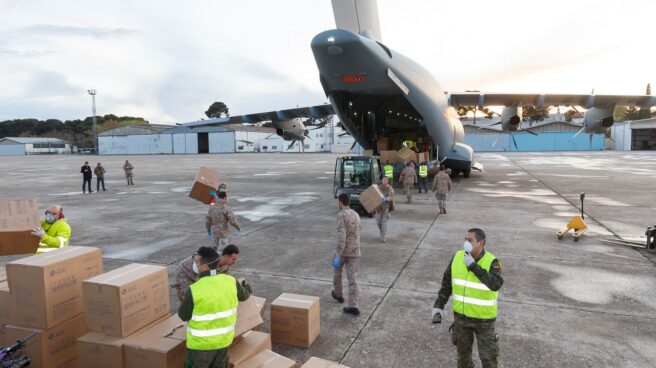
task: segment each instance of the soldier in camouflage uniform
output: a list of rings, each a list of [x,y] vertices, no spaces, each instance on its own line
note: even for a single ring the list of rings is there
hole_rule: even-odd
[[[452,183],[450,177],[446,172],[444,166],[440,166],[439,173],[435,175],[434,180],[432,186],[432,191],[435,192],[436,199],[438,200],[439,210],[440,208],[440,214],[446,214],[446,208],[447,198],[448,194],[452,187]]]
[[[473,368],[472,353],[472,347],[475,337],[478,343],[479,356],[483,368],[496,368],[498,364],[497,359],[499,355],[498,339],[495,330],[495,323],[497,315],[497,309],[498,291],[503,283],[501,262],[490,253],[484,250],[485,242],[485,234],[480,228],[469,229],[465,237],[464,249],[455,254],[444,274],[441,288],[433,308],[433,323],[441,323],[443,310],[449,298],[453,294],[454,323],[452,333],[452,342],[457,346],[458,358],[458,368]]]
[[[349,207],[350,201],[348,194],[342,193],[338,197],[340,211],[337,216],[337,236],[333,261],[334,273],[334,289],[331,296],[340,303],[344,302],[342,287],[342,270],[345,266],[347,275],[349,291],[347,307],[343,308],[344,312],[353,315],[359,315],[358,300],[358,287],[356,278],[360,254],[360,218],[358,214]]]
[[[375,212],[376,223],[377,223],[380,233],[380,238],[382,242],[386,242],[386,238],[387,222],[391,216],[390,217],[390,212],[393,208],[394,202],[394,190],[389,183],[389,179],[387,177],[383,177],[380,187],[379,187],[384,197],[382,200],[381,206],[376,209]]]
[[[228,223],[241,232],[240,226],[236,220],[232,211],[226,200],[227,196],[226,192],[220,192],[217,194],[219,201],[213,206],[211,206],[206,217],[206,227],[209,237],[213,237],[215,249],[220,253],[228,243],[228,238],[229,234]]]
[[[413,166],[413,161],[407,163],[407,165],[401,173],[400,176],[400,180],[403,184],[405,194],[407,198],[407,202],[411,203],[413,192],[414,184],[417,183],[417,175],[415,170]]]
[[[183,301],[186,290],[190,284],[194,283],[197,279],[198,275],[194,268],[194,260],[198,252],[196,252],[190,257],[185,259],[178,264],[176,275],[176,283],[171,286],[176,289],[178,300]],[[230,244],[223,249],[218,265],[217,273],[223,273],[228,274],[231,272],[231,268],[235,265],[239,257],[239,249],[235,244]]]

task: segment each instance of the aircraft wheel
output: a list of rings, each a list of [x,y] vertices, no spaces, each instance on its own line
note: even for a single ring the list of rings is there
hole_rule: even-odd
[[[457,169],[451,169],[451,173],[450,177],[453,178],[458,178],[460,173],[461,172]]]
[[[465,169],[467,170],[463,170],[463,176],[464,178],[468,178],[470,177],[471,169]]]

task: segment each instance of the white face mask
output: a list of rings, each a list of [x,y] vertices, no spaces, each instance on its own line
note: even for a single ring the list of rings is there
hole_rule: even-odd
[[[473,245],[467,240],[466,239],[463,245],[463,248],[466,254],[467,253],[471,253],[473,249]]]
[[[195,261],[194,263],[193,261],[192,270],[195,274],[198,274],[199,272],[198,267]]]
[[[51,224],[55,222],[55,215],[51,213],[47,213],[45,217],[46,222]]]

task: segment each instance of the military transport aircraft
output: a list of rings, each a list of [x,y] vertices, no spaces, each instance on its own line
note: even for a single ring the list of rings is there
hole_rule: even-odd
[[[616,105],[630,105],[649,107],[656,105],[656,98],[651,96],[578,95],[454,93],[446,94],[431,74],[419,64],[393,50],[382,42],[376,0],[331,0],[337,28],[320,33],[311,40],[311,47],[319,72],[321,85],[331,104],[231,117],[225,122],[202,122],[183,124],[189,126],[226,124],[240,122],[272,121],[282,138],[302,140],[305,135],[303,130],[294,130],[294,119],[305,117],[321,118],[331,114],[337,114],[343,126],[364,149],[377,150],[380,138],[410,139],[430,143],[437,148],[431,156],[450,168],[455,175],[461,172],[467,178],[472,169],[483,169],[474,160],[474,150],[464,143],[464,130],[454,106],[505,106],[501,122],[509,131],[519,124],[519,106],[537,106],[573,105],[587,108],[581,131],[588,134],[603,132],[613,124],[613,112]]]

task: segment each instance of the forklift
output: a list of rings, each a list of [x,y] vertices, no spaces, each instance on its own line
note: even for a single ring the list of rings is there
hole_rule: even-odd
[[[367,189],[368,187],[381,181],[384,173],[380,160],[378,156],[352,156],[351,155],[336,158],[334,175],[333,192],[335,199],[342,193],[348,194],[350,198],[350,207],[357,212],[371,217],[374,215],[368,213],[360,203],[358,199],[359,195]]]

